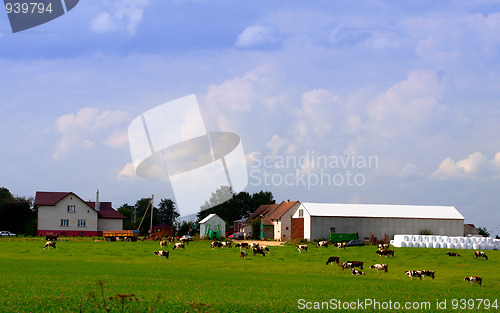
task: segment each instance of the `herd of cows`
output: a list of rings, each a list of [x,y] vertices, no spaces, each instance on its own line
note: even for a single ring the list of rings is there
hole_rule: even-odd
[[[336,263],[342,272],[346,269],[350,269],[352,275],[366,275],[362,272],[364,262],[358,261],[352,261],[340,262],[339,256],[330,256],[326,262],[326,265]],[[259,254],[265,257],[267,253],[271,253],[268,246],[257,243],[250,243],[243,242],[235,244],[235,248],[240,248],[240,257],[244,259],[248,256],[247,250],[251,250],[254,256]],[[160,240],[160,248],[168,247],[169,242],[173,244],[172,250],[184,249],[189,242],[187,239],[181,238],[179,243],[175,243],[175,238],[171,237],[166,240]],[[427,277],[435,278],[435,271],[429,270],[409,270],[404,272],[412,281],[415,276],[421,279]],[[394,250],[389,248],[389,244],[379,244],[376,252],[380,258],[389,256],[394,257]],[[346,249],[345,243],[330,243],[327,241],[321,241],[316,243],[316,248],[325,247],[327,248],[330,244],[338,248],[336,250]],[[212,249],[219,248],[232,248],[232,241],[214,241],[210,244]],[[482,277],[476,276],[469,276],[464,278],[464,281],[469,281],[471,284],[476,283],[482,286]],[[369,267],[377,271],[377,275],[379,271],[388,272],[388,264],[374,264]],[[168,250],[153,251],[159,258],[164,257],[168,259],[170,254]],[[488,260],[487,255],[481,251],[474,251],[474,259],[480,258]],[[48,240],[45,245],[44,249],[56,248],[56,241],[52,240]],[[308,245],[295,245],[300,253],[308,251]],[[446,255],[453,257],[460,257],[460,254],[453,252],[447,252]]]

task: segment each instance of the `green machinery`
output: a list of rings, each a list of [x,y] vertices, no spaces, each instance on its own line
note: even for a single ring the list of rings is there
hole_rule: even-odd
[[[213,228],[210,227],[210,224],[207,224],[206,226],[205,237],[211,239],[219,239],[220,237],[220,233],[221,233],[220,229],[220,225],[217,225],[217,230]]]
[[[330,241],[335,242],[347,242],[351,240],[357,240],[358,238],[358,234],[356,233],[330,233],[329,237]]]

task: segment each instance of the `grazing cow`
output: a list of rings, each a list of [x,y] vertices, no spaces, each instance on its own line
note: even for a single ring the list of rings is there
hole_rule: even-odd
[[[232,248],[232,242],[225,241],[221,243],[223,248],[226,247]]]
[[[44,247],[44,249],[49,249],[50,251],[50,247],[53,247],[55,250],[56,246],[56,241],[47,241]]]
[[[212,241],[211,248],[214,249],[216,247],[220,248],[222,247],[222,243],[220,242],[214,241],[213,243]]]
[[[409,276],[411,279],[412,281],[413,277],[419,277],[421,281],[422,277],[422,272],[420,271],[405,271],[405,274]]]
[[[158,256],[159,256],[160,259],[163,255],[167,260],[169,257],[169,251],[155,251],[154,254]]]
[[[460,256],[460,254],[453,252],[447,252],[446,254],[449,256]]]
[[[253,248],[253,255],[255,256],[257,254],[262,254],[265,258],[265,254],[263,250],[259,248]]]
[[[239,243],[235,245],[235,247],[239,247],[241,252],[242,248],[246,248],[248,249],[249,244],[247,243]]]
[[[46,241],[56,241],[58,239],[58,235],[57,233],[49,232],[50,233],[46,233]]]
[[[326,263],[326,265],[331,264],[333,265],[333,261],[334,262],[338,264],[339,264],[339,257],[336,257],[333,256],[329,257],[329,258]]]
[[[341,270],[344,270],[344,268],[351,268],[351,269],[355,267],[360,267],[358,268],[363,269],[363,262],[355,261],[348,261],[344,263],[341,263]]]
[[[298,245],[296,246],[298,249],[298,250],[300,254],[302,250],[303,251],[307,252],[308,246],[306,245]]]
[[[471,283],[471,287],[473,283],[478,283],[481,287],[482,283],[482,277],[474,276],[469,276],[471,277],[466,277],[465,276],[464,281],[468,281]]]
[[[174,246],[172,250],[180,249],[181,248],[185,249],[185,244],[181,242],[182,243],[175,243]]]
[[[352,275],[365,275],[365,273],[361,271],[356,270],[353,268],[351,269]]]
[[[169,237],[168,240],[169,243],[175,243],[175,237]]]
[[[247,256],[247,252],[245,251],[241,251],[240,253],[240,257],[243,257],[245,260]]]
[[[379,270],[385,270],[383,271],[388,272],[388,265],[386,264],[377,264],[370,266],[371,269],[375,269],[377,272],[378,274]]]
[[[378,247],[379,250],[387,250],[389,248],[389,244],[379,244]]]
[[[336,243],[336,245],[338,249],[339,252],[340,248],[343,248],[345,251],[346,245],[346,243],[344,242],[339,242],[341,243]]]
[[[425,279],[426,276],[432,277],[433,280],[435,277],[435,271],[427,270],[421,270],[423,271],[419,271],[421,272],[421,276]]]
[[[260,249],[268,253],[270,253],[269,247],[265,245],[261,246],[260,245]]]
[[[250,249],[259,248],[259,243],[250,243],[247,249],[250,248]]]
[[[477,257],[484,258],[487,260],[488,260],[488,258],[486,254],[484,252],[480,251],[475,251],[474,254],[474,259],[479,258]]]
[[[178,240],[182,243],[189,244],[189,239],[185,238],[181,238]]]
[[[394,257],[394,250],[377,250],[376,253],[380,255],[380,259],[382,256],[386,256],[384,257],[387,258],[387,256],[392,255],[390,256]]]
[[[163,240],[161,241],[160,242],[160,248],[163,248],[164,246],[166,247],[168,246],[168,242],[167,240]]]
[[[318,248],[324,246],[324,247],[328,247],[328,241],[321,241],[317,243],[316,247]]]

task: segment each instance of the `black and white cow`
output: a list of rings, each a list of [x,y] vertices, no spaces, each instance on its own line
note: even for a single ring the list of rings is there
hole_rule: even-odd
[[[223,243],[222,241],[222,246],[223,248],[226,247],[232,248],[232,242],[228,241],[224,241]]]
[[[155,251],[154,254],[158,256],[159,256],[160,259],[163,255],[167,260],[169,257],[169,251]]]
[[[361,271],[356,270],[353,268],[351,269],[352,275],[365,275],[365,273]]]
[[[247,243],[239,243],[235,245],[235,247],[239,247],[240,248],[240,252],[242,248],[246,248],[248,249],[249,244]]]
[[[338,264],[339,264],[339,257],[336,257],[332,256],[326,261],[326,265],[331,264],[333,265],[334,262]]]
[[[248,247],[248,248],[252,249],[257,248],[259,248],[259,243],[250,243]]]
[[[355,261],[348,261],[346,262],[341,262],[340,265],[342,272],[345,268],[349,268],[352,269],[356,267],[360,267],[358,268],[363,269],[363,262]]]
[[[222,243],[220,242],[215,241],[211,243],[211,248],[214,249],[216,247],[220,248],[222,247]]]
[[[488,258],[486,254],[484,252],[480,251],[475,251],[474,254],[474,259],[479,258],[477,257],[484,258],[487,260],[488,260]]]
[[[328,247],[328,241],[321,241],[319,242],[318,242],[316,246],[317,248],[321,247],[325,246],[323,247]]]
[[[299,252],[300,254],[302,250],[303,251],[307,252],[308,246],[306,245],[298,245],[296,246]]]
[[[447,252],[446,254],[449,256],[460,256],[460,254],[453,252]]]
[[[257,254],[262,254],[265,258],[265,254],[264,250],[263,250],[260,248],[253,248],[253,255],[255,256]]]
[[[466,277],[465,276],[464,281],[469,281],[471,283],[471,287],[473,283],[476,283],[480,285],[481,287],[482,283],[482,277],[474,276],[469,276],[471,277]]]
[[[405,274],[409,276],[411,279],[412,281],[413,277],[419,277],[421,281],[422,277],[422,272],[420,271],[405,271]]]
[[[247,252],[245,251],[241,251],[240,253],[240,257],[244,258],[245,260],[247,256]]]
[[[168,245],[168,240],[164,240],[160,241],[160,248],[163,248],[164,246],[167,247]]]
[[[421,277],[423,277],[425,279],[426,276],[432,277],[433,280],[435,277],[435,271],[427,270],[423,270],[419,272],[421,272]]]
[[[172,250],[180,249],[181,248],[185,249],[185,244],[181,242],[182,243],[175,243],[174,246]]]
[[[394,257],[394,250],[390,249],[392,250],[377,250],[376,253],[380,255],[380,259],[383,256],[385,256],[386,259],[389,255],[393,257]]]
[[[56,246],[56,241],[47,241],[44,247],[44,249],[49,249],[50,251],[50,247],[53,247],[55,250]]]
[[[389,244],[379,244],[378,247],[379,250],[387,250],[389,248]]]
[[[375,269],[377,272],[378,274],[379,270],[385,270],[383,271],[388,272],[388,265],[386,264],[375,264],[371,266],[370,265],[370,269]]]
[[[268,253],[270,253],[270,250],[268,246],[264,245],[260,246],[260,249]]]
[[[345,251],[346,247],[346,243],[344,242],[339,242],[341,243],[336,243],[336,245],[339,252],[340,248],[343,248]]]

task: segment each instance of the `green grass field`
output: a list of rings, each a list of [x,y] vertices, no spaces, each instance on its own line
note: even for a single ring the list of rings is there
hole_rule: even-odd
[[[485,305],[500,305],[500,251],[485,251],[490,260],[473,259],[473,250],[451,250],[460,253],[462,257],[448,257],[445,249],[395,248],[395,258],[380,259],[374,246],[352,247],[339,251],[331,247],[318,249],[311,245],[308,252],[299,254],[295,246],[270,247],[272,253],[265,256],[249,254],[246,261],[239,257],[239,248],[211,250],[209,241],[196,241],[189,244],[185,250],[173,251],[169,245],[170,259],[160,259],[152,252],[159,250],[159,243],[154,241],[136,242],[95,242],[88,240],[72,241],[58,241],[56,249],[43,250],[44,241],[37,239],[0,239],[0,307],[2,312],[235,312],[284,312],[303,311],[323,305],[323,311],[347,311],[341,306],[350,305],[350,311],[377,312],[437,312],[437,300],[442,304],[446,299],[446,309],[440,312],[459,312],[476,311],[499,312],[499,307],[486,310]],[[348,271],[340,271],[339,266],[324,265],[329,256],[339,256],[341,261],[352,260],[364,261],[366,276],[354,276]],[[411,281],[404,271],[422,269],[434,270],[437,278]],[[377,263],[389,264],[389,272],[378,274],[368,266]],[[483,276],[483,286],[463,281],[463,277],[472,275]],[[367,300],[379,302],[380,310],[365,305]],[[408,310],[403,307],[408,301],[416,309]],[[397,302],[401,307],[395,308]]]

